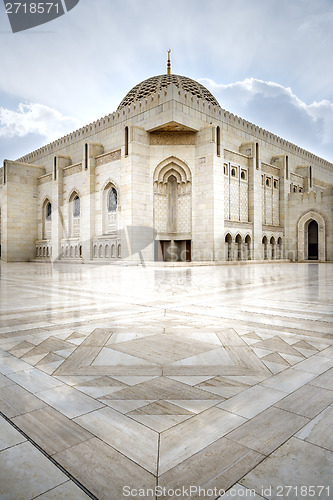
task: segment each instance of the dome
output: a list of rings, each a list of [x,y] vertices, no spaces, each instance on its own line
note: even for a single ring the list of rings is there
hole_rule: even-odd
[[[198,98],[202,99],[215,106],[219,106],[218,102],[208,89],[196,81],[187,77],[171,74],[165,74],[163,75],[155,76],[143,81],[131,89],[118,106],[118,111],[141,99],[146,98],[152,94],[160,92],[168,86],[168,85],[173,84],[179,89],[189,93]]]

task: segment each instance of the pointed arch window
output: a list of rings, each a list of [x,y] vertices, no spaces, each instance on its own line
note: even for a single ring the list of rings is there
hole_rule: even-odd
[[[80,217],[80,199],[78,195],[76,195],[73,200],[73,217]]]
[[[52,206],[50,202],[47,202],[46,207],[46,214],[45,212],[46,221],[51,221],[52,211]]]
[[[42,228],[42,234],[43,232],[42,238],[45,239],[51,239],[51,225],[52,211],[52,207],[51,202],[47,199],[46,199],[43,205],[43,209]]]
[[[81,206],[80,199],[79,195],[75,192],[71,195],[69,202],[70,200],[69,211],[70,233],[72,237],[80,237],[80,226]]]
[[[104,234],[109,234],[113,233],[117,231],[118,223],[118,219],[119,201],[118,192],[116,188],[113,183],[109,182],[105,187],[103,191],[103,230]]]
[[[118,198],[116,189],[113,187],[111,187],[108,193],[107,203],[108,207],[108,212],[114,212],[117,210]]]

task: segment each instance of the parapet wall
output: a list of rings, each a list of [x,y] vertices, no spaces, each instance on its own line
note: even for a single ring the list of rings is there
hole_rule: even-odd
[[[64,148],[90,138],[105,130],[124,123],[136,122],[135,117],[144,113],[143,119],[148,119],[162,111],[161,105],[173,100],[195,111],[192,115],[204,122],[229,125],[244,133],[277,147],[287,153],[295,154],[308,163],[312,162],[325,168],[333,171],[333,164],[292,143],[233,114],[223,109],[219,106],[215,106],[177,88],[174,84],[170,84],[163,92],[154,94],[133,103],[129,106],[106,116],[87,125],[20,158],[16,161],[30,163],[35,162],[49,155],[54,154]]]

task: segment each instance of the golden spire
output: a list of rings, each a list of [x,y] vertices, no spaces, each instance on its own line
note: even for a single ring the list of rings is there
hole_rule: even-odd
[[[171,49],[168,50],[168,55],[167,70],[167,74],[170,75],[171,73],[171,61],[170,57]]]

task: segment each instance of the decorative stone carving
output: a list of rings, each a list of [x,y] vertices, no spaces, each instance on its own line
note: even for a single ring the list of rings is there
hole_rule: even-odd
[[[121,156],[121,150],[119,149],[96,157],[96,166],[100,166],[105,164],[119,160],[120,160]]]
[[[63,176],[66,177],[73,175],[82,171],[82,163],[78,163],[69,166],[63,169]]]

